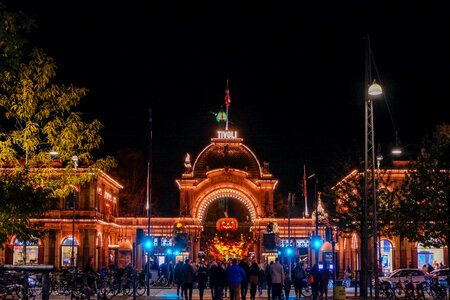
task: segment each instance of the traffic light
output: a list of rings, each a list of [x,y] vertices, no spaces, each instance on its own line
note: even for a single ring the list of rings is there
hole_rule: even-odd
[[[319,250],[321,248],[322,244],[322,242],[320,236],[313,236],[312,239],[311,245],[315,250]]]
[[[152,246],[152,238],[148,236],[145,236],[143,240],[143,249],[147,251],[151,250]]]
[[[289,256],[293,255],[294,253],[294,251],[292,247],[287,247],[286,250],[286,255]]]

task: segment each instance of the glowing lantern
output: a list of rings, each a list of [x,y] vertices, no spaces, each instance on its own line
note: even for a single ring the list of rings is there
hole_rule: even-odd
[[[216,227],[218,231],[234,231],[238,229],[238,221],[234,218],[222,218],[218,220],[216,224]]]

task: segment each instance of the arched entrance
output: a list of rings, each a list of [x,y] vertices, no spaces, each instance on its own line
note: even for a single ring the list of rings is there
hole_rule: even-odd
[[[199,202],[198,217],[203,229],[200,236],[200,253],[204,255],[204,259],[227,260],[231,258],[241,258],[251,256],[253,247],[253,237],[250,229],[256,217],[257,212],[250,198],[238,190],[226,189],[221,189],[211,193]],[[235,226],[221,226],[224,224],[232,224]]]

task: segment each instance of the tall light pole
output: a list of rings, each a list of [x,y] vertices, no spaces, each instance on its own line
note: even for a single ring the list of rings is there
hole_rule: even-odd
[[[75,231],[75,223],[76,203],[76,189],[74,184],[73,199],[73,211],[72,230],[72,241],[71,248],[72,246],[71,253],[71,267],[73,268],[75,267],[74,260],[75,259],[74,252]],[[74,166],[74,175],[76,179],[76,175],[78,164],[78,158],[77,156],[73,156],[72,159]]]
[[[375,167],[374,125],[373,116],[373,105],[372,96],[382,95],[382,88],[374,82],[372,84],[371,64],[372,56],[370,46],[370,40],[368,35],[366,41],[365,72],[364,90],[365,100],[365,149],[364,172],[364,188],[363,211],[363,218],[362,243],[361,248],[362,252],[361,259],[362,271],[361,286],[362,298],[367,299],[368,267],[368,221],[369,187],[368,169],[369,167],[369,154],[370,158],[372,181],[372,193],[373,209],[372,214],[373,220],[372,224],[373,236],[373,261],[373,269],[375,280],[375,299],[379,298],[377,251],[377,217]]]
[[[148,159],[147,182],[147,201],[146,205],[147,213],[147,227],[148,231],[147,232],[148,238],[151,242],[150,234],[151,214],[151,204],[152,200],[151,193],[152,185],[151,187],[152,181],[152,110],[153,109],[149,108],[149,140]],[[150,296],[150,247],[147,252],[147,296]]]

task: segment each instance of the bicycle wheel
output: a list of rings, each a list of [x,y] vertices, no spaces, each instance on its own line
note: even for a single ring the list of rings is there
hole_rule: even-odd
[[[144,295],[147,289],[145,282],[144,282],[140,280],[140,281],[137,282],[136,291],[137,295],[142,296]]]
[[[307,297],[311,297],[313,293],[312,292],[312,288],[308,286],[307,287],[303,287],[302,291],[301,289],[302,296]]]

